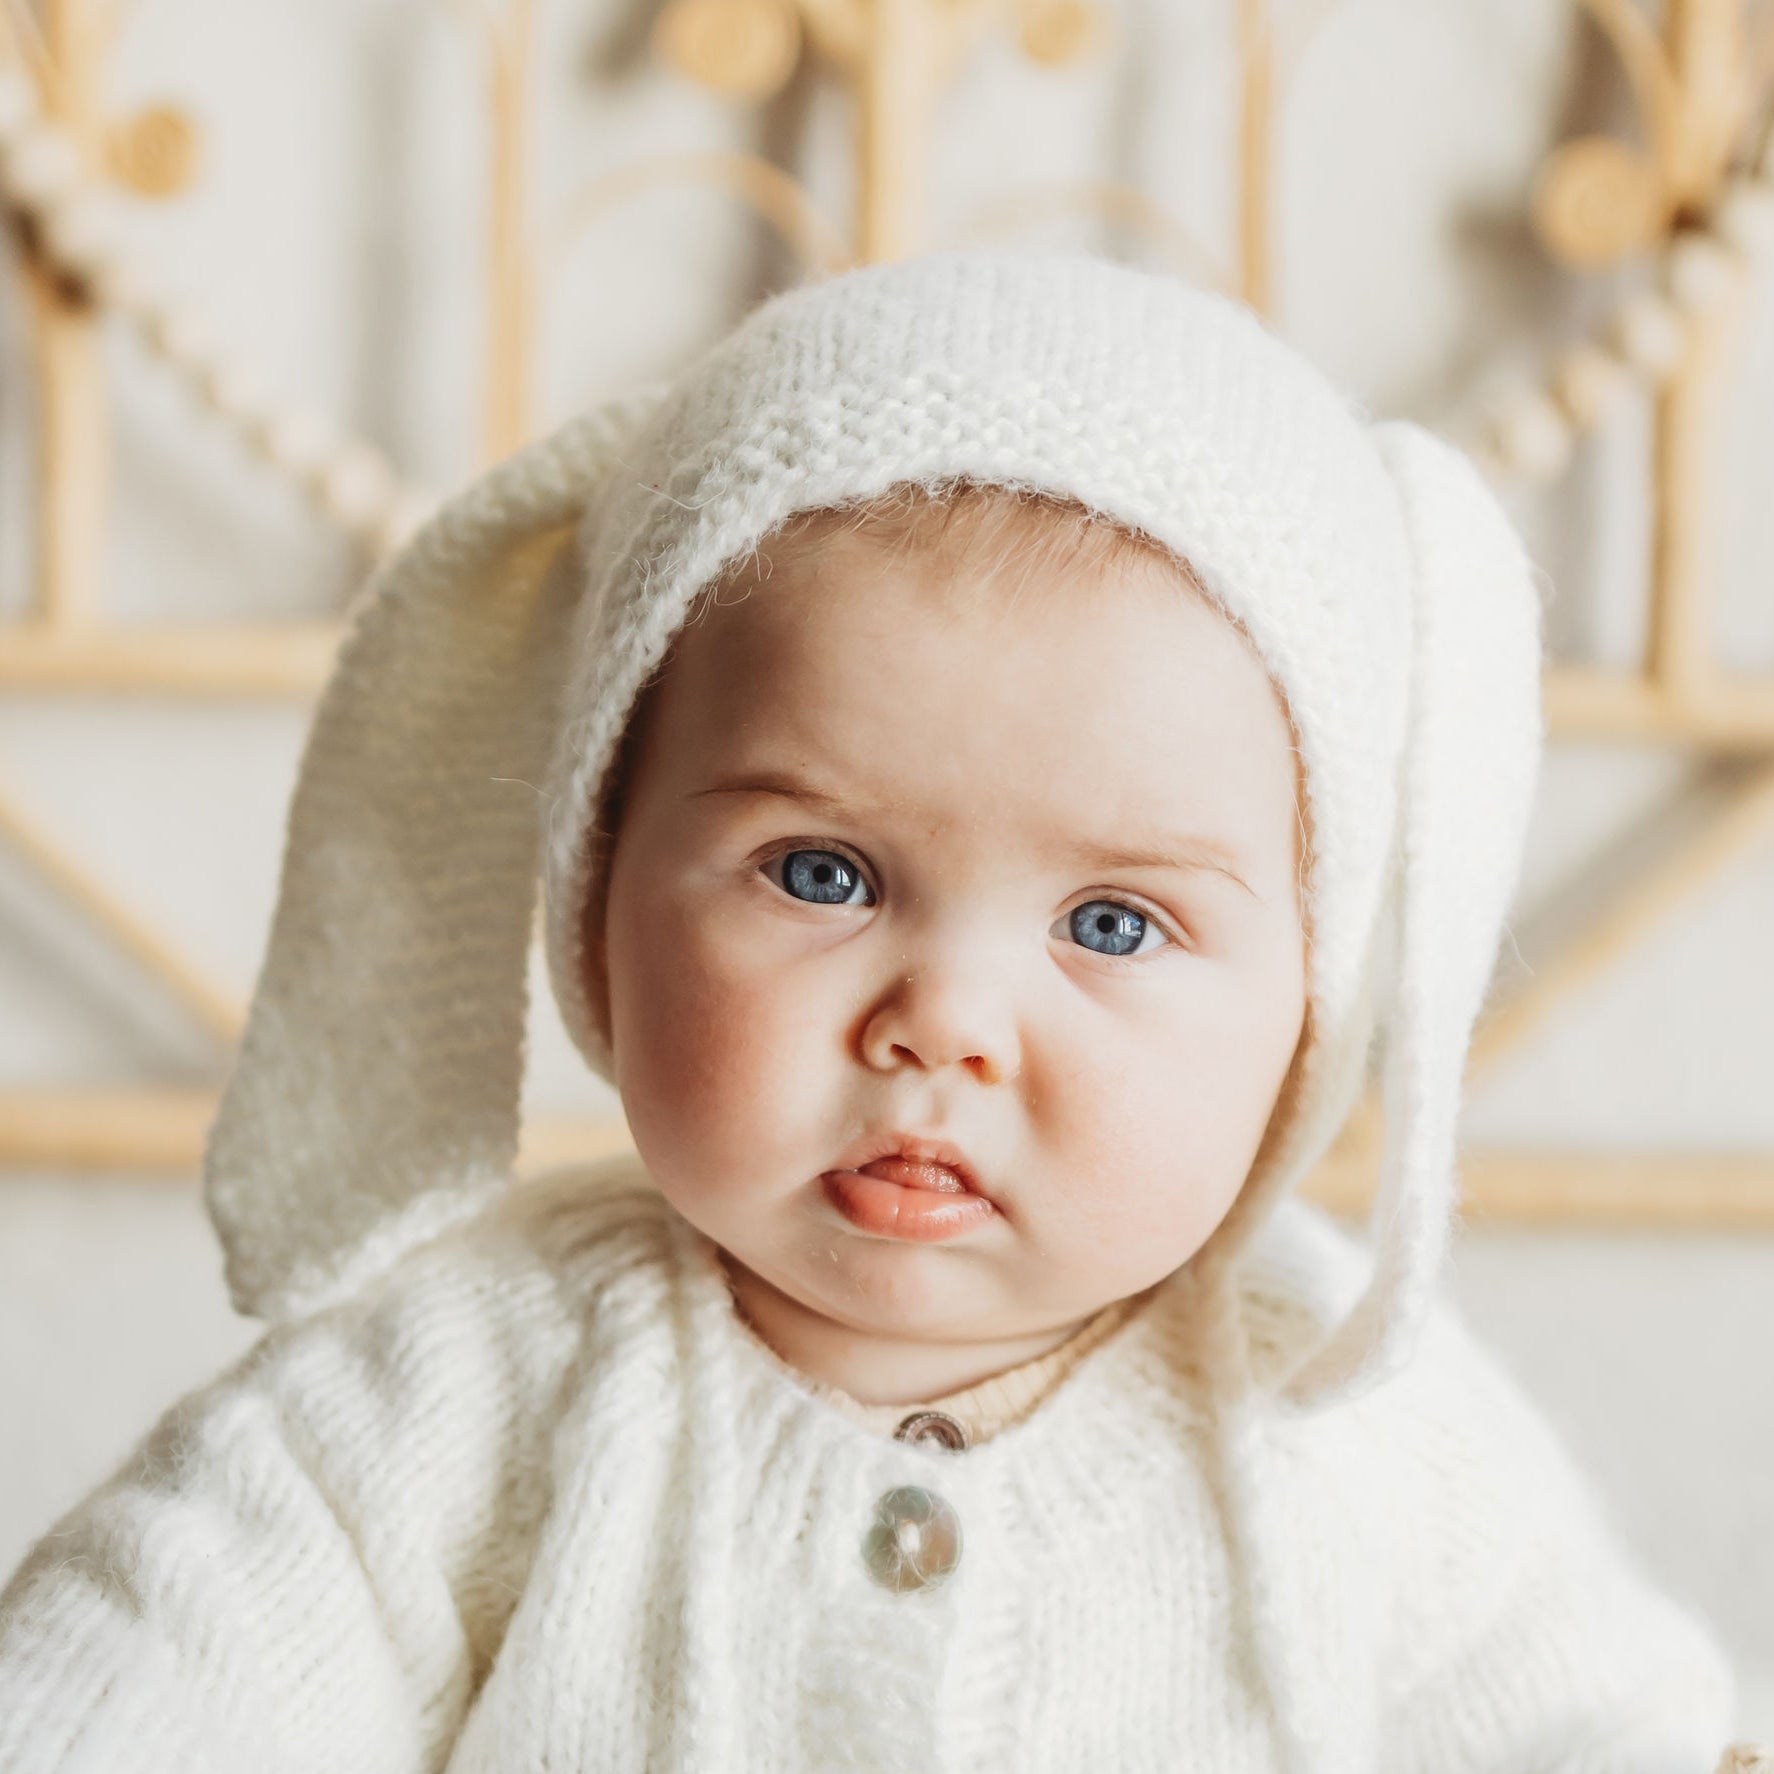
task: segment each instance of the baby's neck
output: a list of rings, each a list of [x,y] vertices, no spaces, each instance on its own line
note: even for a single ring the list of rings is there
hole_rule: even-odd
[[[1088,1322],[1083,1318],[1020,1337],[962,1343],[901,1340],[851,1328],[813,1311],[770,1285],[724,1250],[719,1254],[741,1318],[782,1360],[813,1379],[835,1386],[864,1404],[901,1404],[935,1399],[966,1388],[1054,1350]]]

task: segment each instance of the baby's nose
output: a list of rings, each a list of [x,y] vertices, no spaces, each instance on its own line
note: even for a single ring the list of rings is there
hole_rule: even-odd
[[[931,965],[896,978],[874,1003],[862,1029],[861,1047],[863,1060],[877,1070],[961,1068],[982,1084],[1002,1084],[1014,1076],[1019,1066],[1017,1022],[1005,994],[984,976]]]

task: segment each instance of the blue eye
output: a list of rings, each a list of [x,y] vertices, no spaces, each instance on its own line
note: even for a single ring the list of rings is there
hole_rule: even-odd
[[[867,904],[873,902],[867,897],[854,897],[859,889],[866,896],[868,889],[857,867],[842,855],[828,850],[805,849],[790,851],[778,859],[782,866],[781,885],[791,897],[818,904]]]
[[[1108,900],[1096,900],[1082,904],[1070,913],[1068,921],[1070,934],[1082,946],[1111,957],[1124,957],[1139,952],[1145,936],[1157,936],[1162,943],[1170,941],[1157,925],[1131,906]]]

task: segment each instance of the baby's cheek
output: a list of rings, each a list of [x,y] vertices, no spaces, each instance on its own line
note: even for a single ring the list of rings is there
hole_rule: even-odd
[[[794,1042],[805,1039],[806,1015],[798,1015],[779,977],[733,954],[707,934],[683,931],[659,950],[644,969],[633,969],[616,1013],[617,1075],[629,1121],[643,1156],[663,1184],[667,1167],[689,1185],[765,1157],[783,1127],[796,1074]]]
[[[1078,1266],[1151,1278],[1186,1258],[1220,1216],[1228,1183],[1223,1122],[1223,1055],[1215,1055],[1210,1040],[1197,1048],[1178,1031],[1120,1025],[1107,1018],[1096,1021],[1091,1038],[1055,1055],[1053,1086],[1036,1097],[1049,1170],[1062,1180],[1047,1223],[1056,1242]]]
[[[1148,1025],[1115,1002],[1093,1005],[1072,1001],[1042,1018],[1038,1034],[1025,1049],[1024,1091],[1034,1136],[1049,1149],[1076,1157],[1091,1153],[1102,1167],[1114,1171],[1135,1163],[1179,1120],[1178,1099],[1183,1095],[1166,1031]]]

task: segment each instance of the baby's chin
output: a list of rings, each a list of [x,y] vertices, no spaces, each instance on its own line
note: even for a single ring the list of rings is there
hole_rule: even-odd
[[[736,1300],[750,1319],[820,1335],[949,1347],[1026,1337],[1047,1327],[1030,1319],[1029,1307],[984,1260],[960,1261],[954,1246],[921,1246],[871,1238],[842,1228],[820,1244],[787,1257],[716,1244]]]

